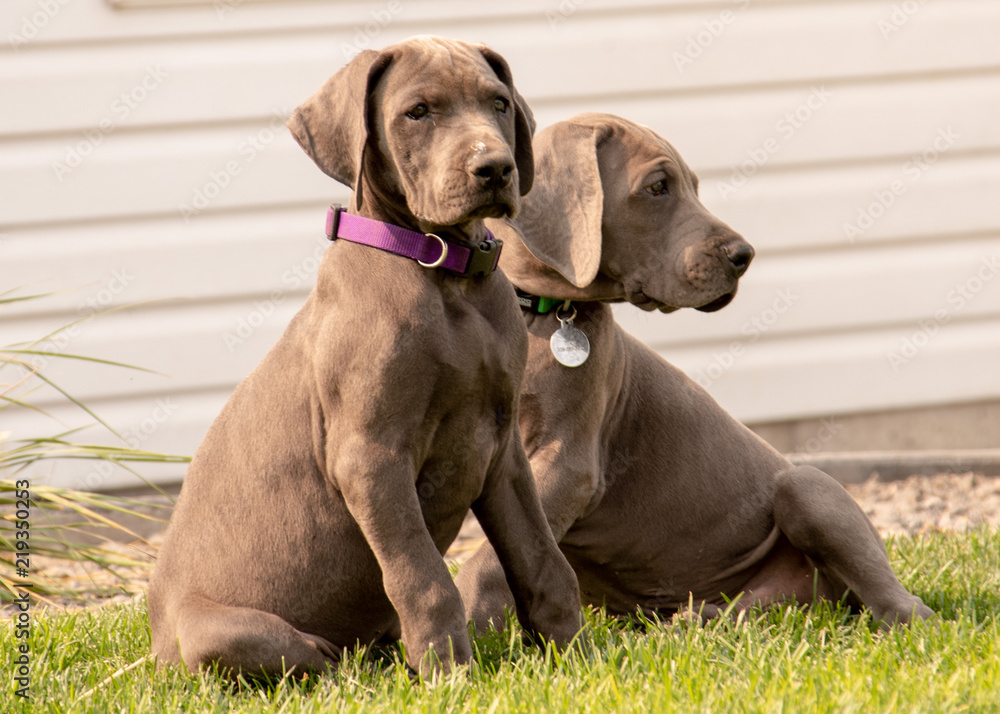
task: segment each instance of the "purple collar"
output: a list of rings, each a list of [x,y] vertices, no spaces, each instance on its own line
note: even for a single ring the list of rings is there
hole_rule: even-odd
[[[462,278],[486,277],[495,270],[503,244],[487,229],[487,239],[478,244],[464,241],[447,241],[434,233],[425,234],[375,220],[348,213],[338,204],[333,204],[328,211],[326,226],[327,237],[331,240],[341,239],[373,247],[416,260],[421,265],[428,268],[443,268]]]

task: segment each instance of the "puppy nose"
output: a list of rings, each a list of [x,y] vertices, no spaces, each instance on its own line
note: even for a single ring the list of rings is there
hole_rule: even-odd
[[[754,250],[750,244],[741,239],[732,242],[725,246],[723,250],[727,258],[735,269],[736,277],[741,277],[747,270],[755,254]]]
[[[484,188],[505,188],[510,184],[514,169],[514,163],[510,156],[502,153],[492,153],[488,154],[477,154],[468,161],[468,170]]]

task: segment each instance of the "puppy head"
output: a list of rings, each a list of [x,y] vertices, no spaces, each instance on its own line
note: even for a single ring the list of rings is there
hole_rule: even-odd
[[[609,114],[584,114],[546,129],[535,140],[536,180],[520,222],[524,243],[531,253],[572,285],[565,297],[582,297],[589,290],[602,299],[624,299],[643,309],[669,311],[688,306],[709,312],[728,305],[755,252],[743,238],[706,210],[697,197],[698,180],[671,145],[649,129]],[[561,298],[558,285],[550,285],[544,294]]]
[[[513,216],[519,208],[520,197],[532,187],[533,171],[531,136],[535,125],[529,109],[515,89],[505,60],[487,47],[441,38],[417,37],[381,50],[363,52],[324,84],[311,98],[295,110],[288,124],[297,141],[325,173],[355,189],[355,203],[359,208],[367,200],[406,206],[410,215],[424,230],[460,224],[485,217]]]

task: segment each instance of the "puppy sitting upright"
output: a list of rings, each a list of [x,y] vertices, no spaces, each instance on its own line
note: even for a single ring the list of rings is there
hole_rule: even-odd
[[[703,389],[617,325],[607,302],[625,300],[645,310],[718,309],[729,303],[754,253],[747,243],[700,204],[696,178],[670,144],[648,129],[611,115],[585,114],[542,131],[535,139],[536,180],[515,228],[502,221],[487,222],[507,243],[501,266],[520,290],[529,336],[529,360],[520,402],[522,434],[550,526],[577,574],[584,601],[620,614],[675,611],[691,601],[708,616],[742,593],[738,607],[784,601],[810,602],[817,596],[836,601],[850,590],[849,602],[868,606],[876,619],[889,623],[934,613],[898,583],[876,530],[844,489],[828,475],[811,467],[795,467],[721,408]],[[503,626],[503,608],[511,599],[492,548],[487,543],[463,567],[456,581],[476,627]],[[557,334],[581,330],[589,339],[590,353]],[[564,367],[566,346],[577,367]]]
[[[499,555],[522,623],[531,631],[564,643],[580,629],[578,583],[545,523],[520,438],[516,406],[527,352],[523,323],[508,281],[494,267],[499,247],[484,227],[483,217],[513,216],[532,182],[531,121],[502,58],[485,47],[435,38],[414,38],[380,51],[363,52],[296,110],[288,124],[299,143],[325,173],[354,188],[350,215],[331,210],[326,227],[335,240],[322,261],[316,287],[277,344],[234,393],[194,456],[150,586],[149,606],[154,652],[162,662],[182,661],[191,669],[212,663],[231,672],[275,674],[336,664],[341,647],[402,637],[410,665],[428,672],[436,661],[464,663],[472,656],[463,605],[442,557],[472,507]]]

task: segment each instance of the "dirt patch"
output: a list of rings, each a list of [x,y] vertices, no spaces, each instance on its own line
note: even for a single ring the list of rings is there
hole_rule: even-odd
[[[940,474],[932,476],[912,476],[902,480],[886,482],[873,478],[861,484],[845,486],[883,535],[892,534],[914,535],[929,530],[957,531],[962,532],[981,525],[1000,526],[1000,477],[988,477],[971,473],[959,474]]]

